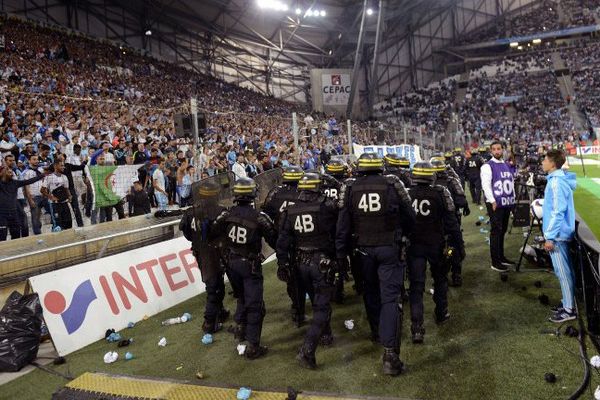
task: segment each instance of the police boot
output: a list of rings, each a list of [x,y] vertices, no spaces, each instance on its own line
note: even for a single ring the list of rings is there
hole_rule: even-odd
[[[369,336],[370,341],[374,344],[379,344],[380,342],[380,337],[378,331],[371,331],[370,335]]]
[[[234,338],[240,342],[240,343],[246,340],[246,325],[242,324],[239,325],[235,326],[233,329]]]
[[[222,308],[219,313],[218,317],[218,321],[221,323],[223,323],[229,319],[230,315],[230,311],[224,308]]]
[[[453,273],[451,279],[451,283],[453,287],[458,287],[462,286],[463,281],[462,277],[460,273]]]
[[[383,361],[383,373],[387,375],[396,376],[400,374],[404,371],[404,365],[400,359],[398,354],[395,349],[391,348],[384,348]]]
[[[444,323],[449,320],[450,316],[450,314],[448,310],[446,309],[441,312],[437,312],[436,310],[436,324],[440,325]]]
[[[315,346],[305,343],[300,349],[296,357],[296,359],[302,367],[310,369],[316,369],[316,363],[315,350],[316,350]]]
[[[412,342],[415,344],[422,344],[424,340],[425,329],[420,325],[412,325],[411,328],[412,338]]]
[[[322,334],[319,340],[319,344],[323,346],[330,346],[333,344],[334,340],[334,336],[331,333],[327,334]]]
[[[295,309],[292,309],[292,320],[296,326],[298,328],[302,327],[305,323],[306,319],[306,315],[301,315],[297,313]]]
[[[268,348],[266,346],[256,345],[249,344],[247,348],[246,349],[244,354],[246,358],[251,360],[259,358],[264,356],[268,352]]]
[[[205,319],[202,326],[203,332],[211,334],[213,334],[221,330],[222,329],[222,325],[220,322],[208,320],[209,319]]]
[[[345,296],[344,291],[342,286],[342,289],[337,289],[334,297],[334,300],[336,304],[343,304],[344,302]]]

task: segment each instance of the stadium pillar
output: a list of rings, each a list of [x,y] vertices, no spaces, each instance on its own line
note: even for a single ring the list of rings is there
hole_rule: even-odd
[[[297,115],[294,111],[292,114],[292,126],[294,142],[294,155],[295,163],[296,165],[300,165],[299,152],[299,136],[297,120]]]
[[[378,89],[378,69],[379,47],[381,39],[382,29],[384,14],[384,0],[379,0],[379,4],[377,24],[375,41],[373,57],[373,61],[371,71],[371,78],[369,84],[369,96],[368,107],[369,105],[368,115],[370,118],[373,114],[373,107],[375,103],[375,100]]]
[[[194,160],[194,164],[193,164],[196,168],[197,173],[201,173],[197,167],[198,165],[199,155],[198,157],[199,141],[199,137],[197,115],[197,103],[196,98],[192,97],[190,100],[190,112],[192,121],[193,133],[194,152],[193,153]]]
[[[347,121],[347,129],[348,149],[348,154],[351,155],[353,154],[352,135],[352,132],[351,121],[349,118]]]
[[[352,73],[351,88],[346,111],[346,117],[350,119],[351,115],[353,106],[354,98],[357,92],[358,76],[358,71],[360,66],[361,58],[361,51],[363,42],[364,32],[364,28],[367,8],[368,4],[368,0],[364,0],[363,4],[361,20],[360,28],[359,33],[355,55],[354,64]]]

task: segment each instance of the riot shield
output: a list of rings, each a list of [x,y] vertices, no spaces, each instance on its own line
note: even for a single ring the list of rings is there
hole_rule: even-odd
[[[282,182],[283,170],[280,168],[274,168],[259,174],[253,178],[257,186],[257,196],[255,202],[256,208],[260,210],[265,202],[267,196],[271,189],[281,184]]]
[[[232,206],[233,202],[232,190],[234,179],[233,173],[222,173],[193,183],[192,188],[193,202],[192,213],[184,223],[195,224],[194,232],[190,234],[194,238],[193,243],[194,254],[198,262],[202,277],[203,282],[206,282],[222,271],[222,254],[216,243],[210,243],[207,238],[211,225],[225,208]]]
[[[281,184],[282,180],[283,170],[280,168],[274,168],[257,175],[253,178],[257,186],[257,196],[255,202],[255,206],[257,210],[261,210],[267,196],[271,189]],[[262,248],[262,254],[265,259],[269,258],[275,252],[263,239]]]
[[[205,190],[214,191],[214,190],[218,191],[216,199],[219,206],[228,208],[233,205],[233,185],[235,181],[234,173],[230,172],[226,172],[206,178],[192,184],[192,189],[193,203],[195,207],[201,207],[206,200],[207,197],[212,198],[214,196],[205,196]]]

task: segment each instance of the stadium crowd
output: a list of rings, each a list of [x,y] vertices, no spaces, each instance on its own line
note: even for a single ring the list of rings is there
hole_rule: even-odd
[[[533,35],[537,33],[554,31],[581,26],[595,25],[600,3],[596,0],[564,0],[554,1],[544,0],[537,6],[507,14],[498,20],[484,25],[473,32],[469,32],[465,37],[461,39],[461,44],[477,43],[504,38]],[[563,11],[563,19],[558,13],[560,7]]]
[[[343,126],[330,115],[327,120],[315,121],[304,106],[290,103],[164,62],[140,56],[131,50],[69,32],[11,18],[0,23],[0,35],[4,35],[6,47],[0,54],[0,163],[11,168],[18,179],[37,171],[53,170],[56,161],[62,160],[67,168],[69,196],[77,224],[83,225],[82,212],[94,223],[112,219],[113,209],[93,210],[90,181],[80,165],[140,165],[139,179],[151,205],[164,207],[156,201],[165,192],[168,204],[185,204],[192,180],[233,169],[239,175],[253,176],[267,169],[288,165],[294,151],[290,117],[293,111],[301,113],[306,130],[315,127],[324,135],[304,135],[300,142],[300,162],[305,169],[314,169],[331,154],[342,154],[347,141]],[[176,138],[173,122],[175,112],[184,112],[192,94],[198,99],[199,108],[206,113],[208,125],[198,155],[189,138]],[[56,214],[47,207],[51,194],[45,195],[35,186],[19,190],[18,206],[22,230],[10,232],[12,237],[27,236],[26,213],[35,234],[40,233],[40,203],[46,214]],[[363,122],[353,125],[356,141],[370,142],[370,134]],[[122,207],[116,207],[119,218],[127,216]],[[37,156],[37,167],[30,162],[32,156]],[[129,212],[135,214],[132,203]]]
[[[159,205],[153,191],[164,190],[167,204],[186,205],[191,181],[232,169],[239,176],[251,177],[271,168],[290,165],[295,153],[290,117],[292,112],[299,113],[303,128],[298,151],[299,163],[305,170],[314,169],[327,162],[331,155],[348,153],[344,124],[336,121],[334,116],[310,115],[305,106],[290,103],[165,62],[143,56],[133,50],[64,30],[45,27],[17,19],[6,19],[0,25],[0,35],[4,35],[6,47],[0,54],[0,159],[11,152],[15,157],[15,176],[30,176],[30,156],[37,155],[39,160],[38,172],[46,169],[62,156],[72,178],[72,197],[78,198],[77,206],[94,223],[112,219],[113,210],[94,210],[89,193],[91,189],[85,171],[71,170],[84,164],[139,165],[140,183],[152,206],[166,207],[163,200]],[[535,52],[501,61],[472,72],[465,99],[457,102],[457,78],[451,78],[394,98],[378,106],[376,115],[391,125],[405,124],[423,128],[424,147],[432,147],[438,137],[445,135],[453,118],[466,141],[478,143],[496,138],[553,141],[565,139],[573,135],[573,124],[566,108],[571,99],[563,100],[547,52]],[[595,93],[598,79],[594,70],[599,60],[596,44],[578,44],[557,50],[573,72],[576,104],[585,112],[593,126],[600,123]],[[185,112],[190,96],[197,97],[200,109],[208,116],[201,149],[194,149],[190,139],[176,136],[173,120],[175,114]],[[382,136],[382,124],[354,122],[352,141],[365,144],[397,142],[400,134],[392,136],[389,130]],[[38,234],[38,212],[26,211],[34,202],[27,190],[18,192],[23,215],[32,215],[31,227]],[[163,182],[156,189],[153,177],[161,161],[165,160]],[[526,32],[530,19],[512,19],[511,29]],[[595,11],[594,1],[578,1],[567,5]],[[553,19],[557,10],[549,11],[537,14],[536,18]],[[126,217],[124,210],[116,209],[118,217]],[[84,223],[74,209],[78,225]],[[317,128],[316,136],[308,133],[311,128]]]

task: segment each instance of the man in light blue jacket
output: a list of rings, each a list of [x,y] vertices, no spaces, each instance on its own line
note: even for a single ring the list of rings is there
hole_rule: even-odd
[[[551,322],[560,323],[571,320],[576,319],[576,314],[574,298],[574,274],[569,255],[569,244],[575,233],[575,210],[573,198],[573,192],[576,186],[576,178],[574,173],[565,173],[561,168],[565,162],[565,153],[561,150],[549,150],[542,163],[543,170],[548,173],[547,184],[544,197],[543,214],[543,232],[545,240],[545,248],[550,254],[553,266],[561,287],[562,295],[562,306],[556,308],[550,320]]]

